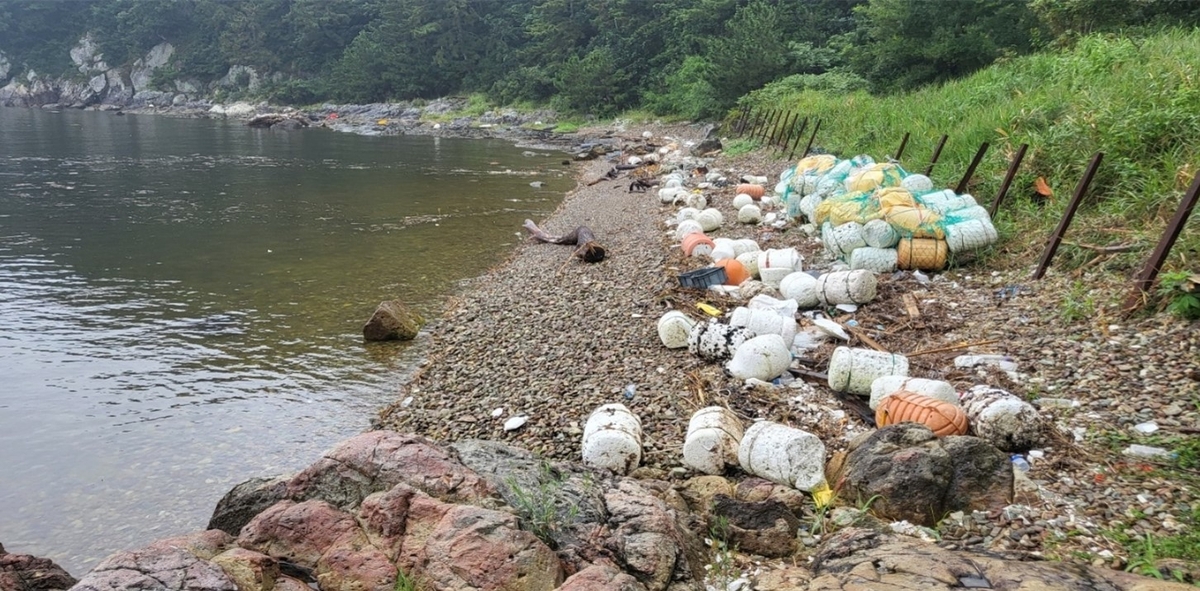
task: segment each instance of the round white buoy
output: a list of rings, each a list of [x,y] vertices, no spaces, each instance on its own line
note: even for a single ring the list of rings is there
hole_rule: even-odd
[[[664,314],[657,323],[657,329],[660,339],[665,347],[672,349],[687,347],[690,334],[696,323],[695,321],[679,310],[673,310]]]
[[[790,343],[794,338],[797,331],[797,326],[795,318],[771,310],[755,309],[744,307],[736,307],[731,314],[730,326],[739,326],[747,328],[757,336],[772,334],[780,335],[786,343]]]
[[[753,378],[765,381],[770,381],[783,374],[791,363],[791,355],[787,345],[792,341],[787,341],[779,334],[765,334],[751,339],[738,346],[731,360],[726,364],[726,369],[737,379],[744,380]],[[796,335],[793,329],[792,338]]]
[[[710,361],[717,361],[731,358],[738,347],[754,336],[752,332],[743,327],[735,327],[711,321],[706,323],[697,323],[693,328],[689,336],[688,344],[689,352],[703,359]]]
[[[743,266],[751,277],[755,278],[759,277],[758,260],[758,255],[754,252],[748,252],[737,256],[736,258]]]
[[[676,240],[681,240],[690,233],[703,233],[703,228],[700,223],[694,220],[684,220],[677,225],[675,231],[675,236]]]
[[[759,252],[761,249],[757,242],[752,239],[739,239],[733,241],[736,256],[740,256],[742,254],[752,252]]]
[[[750,205],[746,205],[739,209],[738,214],[738,222],[745,224],[755,224],[760,222],[762,218],[762,214],[761,209],[757,206],[752,204]]]
[[[694,220],[700,223],[705,232],[709,232],[720,228],[723,222],[723,217],[717,209],[709,208],[699,212],[695,215]]]
[[[739,464],[746,472],[783,485],[793,487],[806,492],[814,490],[825,483],[824,471],[826,450],[824,445],[818,437],[808,432],[767,421],[760,421],[750,426],[745,432],[738,449]]]
[[[954,404],[959,405],[958,393],[952,385],[944,381],[902,376],[884,376],[876,379],[871,383],[869,406],[874,411],[884,398],[900,391],[908,391]]]
[[[703,194],[697,193],[686,193],[685,203],[688,207],[692,207],[701,210],[707,208],[708,203],[706,198]]]
[[[908,359],[902,355],[866,349],[860,349],[841,346],[835,349],[830,359],[827,374],[830,388],[838,392],[848,392],[862,396],[870,395],[872,383],[877,379],[884,376],[907,376],[909,367]]]
[[[753,198],[750,195],[743,193],[736,195],[732,201],[732,206],[736,209],[740,209],[745,206],[753,204],[754,202]]]
[[[676,215],[676,223],[688,220],[693,220],[700,211],[695,208],[686,207],[679,210]]]
[[[779,288],[782,295],[786,298],[796,301],[799,308],[805,309],[817,306],[820,302],[817,290],[817,279],[805,272],[793,272],[784,277],[780,282]]]
[[[583,434],[582,449],[583,463],[588,466],[610,470],[619,474],[628,474],[640,464],[642,431],[640,419],[621,404],[606,404],[596,409],[587,420]]]
[[[738,447],[743,435],[743,428],[737,417],[729,409],[714,406],[703,408],[694,413],[689,422],[683,450],[683,464],[700,472],[714,475],[723,473],[727,465],[738,465]]]

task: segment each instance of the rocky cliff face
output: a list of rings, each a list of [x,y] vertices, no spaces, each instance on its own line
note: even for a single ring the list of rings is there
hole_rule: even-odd
[[[151,85],[155,72],[169,63],[176,49],[169,43],[162,43],[155,46],[144,56],[127,66],[109,66],[90,35],[85,35],[70,51],[70,58],[79,74],[54,78],[24,68],[0,51],[0,105],[34,107],[49,106],[83,108],[97,106],[126,107],[182,106],[199,99],[217,89],[256,88],[260,82],[259,74],[247,66],[233,66],[225,77],[209,84],[196,80],[175,80],[174,91],[153,90]]]

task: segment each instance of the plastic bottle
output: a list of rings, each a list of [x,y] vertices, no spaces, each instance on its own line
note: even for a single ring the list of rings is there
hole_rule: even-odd
[[[1022,472],[1028,472],[1030,468],[1030,465],[1026,459],[1022,455],[1018,454],[1011,455],[1011,460],[1014,467],[1018,470]]]

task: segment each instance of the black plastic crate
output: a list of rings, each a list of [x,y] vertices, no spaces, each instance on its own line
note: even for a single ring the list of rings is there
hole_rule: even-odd
[[[680,274],[678,277],[681,287],[688,288],[705,289],[713,285],[719,285],[725,283],[727,279],[726,270],[722,267],[710,267]]]

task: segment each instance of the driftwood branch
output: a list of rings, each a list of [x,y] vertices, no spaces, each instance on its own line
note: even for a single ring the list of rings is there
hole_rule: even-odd
[[[576,249],[573,254],[585,262],[593,263],[602,261],[606,254],[605,249],[597,243],[593,233],[587,226],[580,226],[568,234],[561,236],[551,236],[541,229],[531,220],[526,219],[523,227],[530,233],[532,238],[538,242],[563,245],[574,245]]]
[[[968,343],[961,343],[954,345],[924,350],[906,354],[906,357],[911,358],[913,357],[958,350],[976,346],[992,344],[999,342],[999,339],[992,339],[983,341]]]

